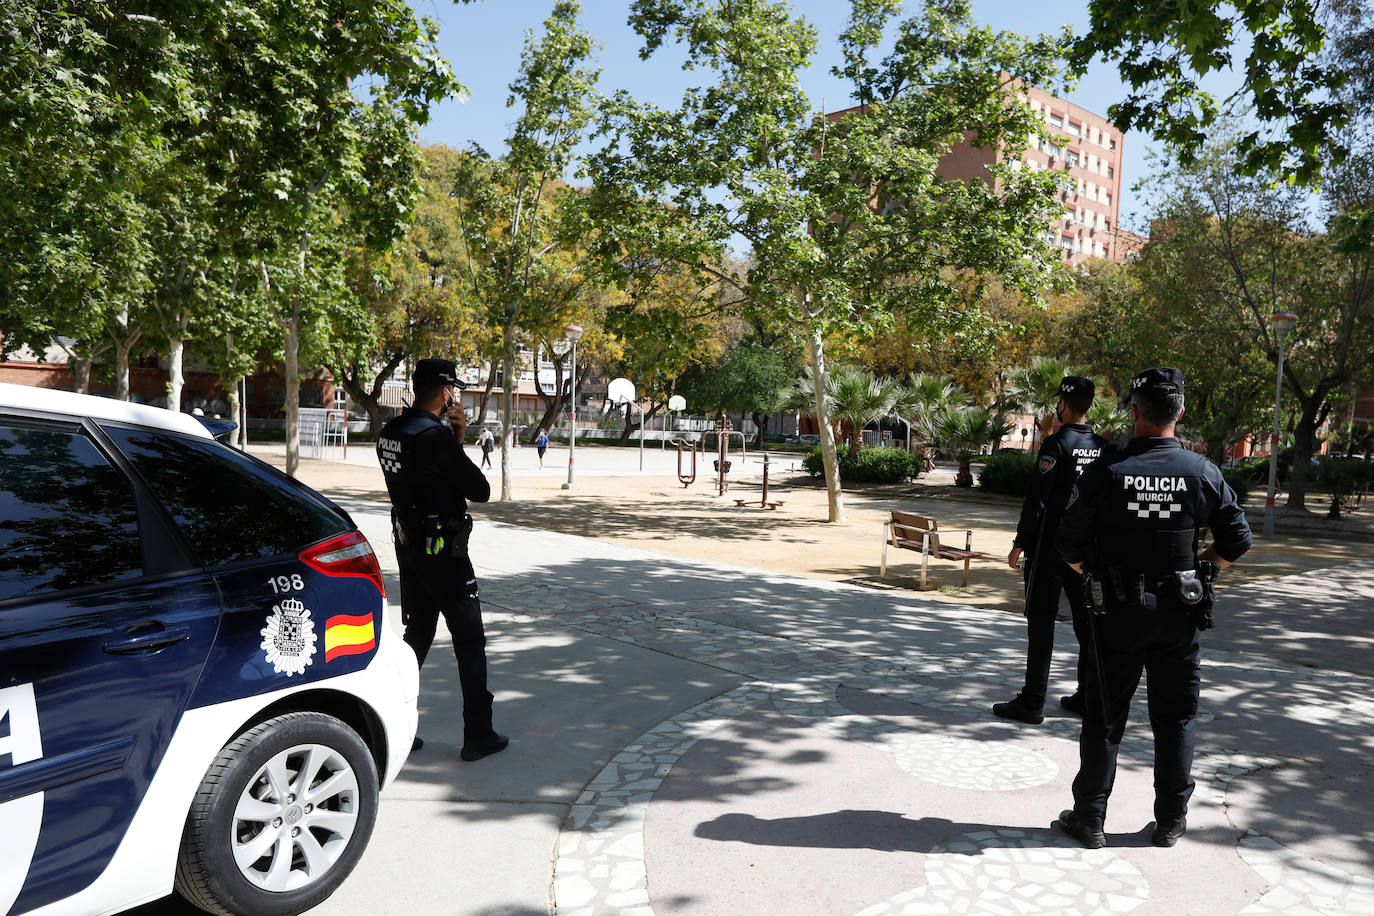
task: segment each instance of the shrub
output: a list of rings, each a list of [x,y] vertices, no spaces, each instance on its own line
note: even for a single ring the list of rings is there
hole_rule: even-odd
[[[1222,469],[1222,476],[1235,493],[1238,503],[1243,505],[1252,489],[1252,485],[1256,482],[1251,473],[1240,467]],[[1266,463],[1265,477],[1267,481],[1267,459],[1264,459]]]
[[[854,454],[843,448],[839,449],[839,470],[842,483],[896,483],[916,478],[923,469],[921,462],[914,456],[899,448],[871,446],[860,450]],[[803,467],[810,476],[820,478],[824,473],[821,447],[813,447],[803,461]]]
[[[1335,519],[1340,517],[1341,512],[1355,492],[1370,489],[1374,484],[1374,463],[1357,458],[1340,458],[1324,457],[1319,460],[1315,477],[1331,492],[1332,502],[1328,517]]]
[[[1237,461],[1231,470],[1244,476],[1250,484],[1267,483],[1269,468],[1269,457],[1249,457]]]
[[[1015,451],[1001,451],[988,456],[978,476],[979,485],[990,492],[1022,499],[1029,491],[1036,467],[1037,456],[1031,453]]]

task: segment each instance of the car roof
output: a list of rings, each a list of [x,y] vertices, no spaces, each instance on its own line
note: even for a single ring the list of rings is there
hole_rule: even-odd
[[[121,422],[156,428],[204,438],[212,438],[203,425],[190,415],[141,404],[53,389],[7,383],[0,383],[0,409],[14,409],[40,411],[47,413]]]

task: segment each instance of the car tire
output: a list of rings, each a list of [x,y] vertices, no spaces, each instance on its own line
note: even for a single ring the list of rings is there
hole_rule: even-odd
[[[319,713],[292,713],[272,718],[246,731],[224,748],[204,777],[187,817],[174,882],[179,895],[205,911],[221,915],[290,916],[314,907],[331,895],[353,869],[366,847],[375,822],[379,784],[374,758],[358,734],[341,720]]]

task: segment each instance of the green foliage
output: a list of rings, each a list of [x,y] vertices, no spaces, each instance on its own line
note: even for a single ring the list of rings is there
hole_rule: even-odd
[[[748,309],[790,324],[810,355],[814,389],[826,390],[826,335],[870,338],[901,312],[929,334],[976,333],[980,314],[960,308],[949,276],[960,268],[986,271],[1037,297],[1051,274],[1051,256],[1043,244],[1044,227],[1057,208],[1053,176],[997,163],[981,181],[945,180],[936,171],[945,152],[971,134],[986,148],[1023,148],[1037,124],[1028,107],[1017,103],[1015,79],[1042,86],[1055,85],[1063,42],[1054,38],[1027,39],[975,25],[966,2],[932,0],[907,20],[894,21],[900,5],[888,0],[852,0],[850,25],[840,39],[846,64],[837,70],[865,109],[830,119],[801,91],[800,76],[817,52],[816,31],[781,0],[634,0],[630,22],[643,38],[646,57],[675,44],[684,50],[686,70],[715,77],[713,84],[687,90],[679,106],[668,111],[619,94],[603,108],[602,132],[608,141],[588,168],[599,211],[638,216],[637,242],[659,257],[709,267],[740,237],[752,247],[750,271],[727,281]],[[842,507],[828,439],[830,519],[841,520]],[[824,400],[813,408],[824,428],[831,424]],[[896,40],[892,54],[873,59],[889,37]]]
[[[841,480],[846,483],[897,483],[917,478],[923,469],[921,462],[903,449],[883,447],[871,447],[856,451],[841,451],[838,457]],[[824,466],[821,447],[813,447],[803,461],[803,468],[814,478],[824,477]]]
[[[1374,489],[1374,461],[1357,458],[1335,458],[1327,456],[1319,459],[1316,476],[1319,482],[1325,486],[1331,495],[1331,506],[1327,517],[1338,519],[1355,493]]]
[[[727,351],[721,359],[709,365],[691,368],[678,381],[676,392],[686,399],[689,410],[709,415],[722,408],[729,414],[761,412],[771,414],[779,408],[793,380],[793,370],[772,350],[753,343],[741,343]]]
[[[1238,468],[1224,468],[1222,472],[1223,478],[1235,493],[1239,503],[1243,506],[1250,493],[1253,485],[1251,475]]]
[[[1240,140],[1239,152],[1245,169],[1252,173],[1282,170],[1302,183],[1313,183],[1328,162],[1342,160],[1348,149],[1335,139],[1350,115],[1334,95],[1347,79],[1341,66],[1319,58],[1326,37],[1319,0],[1230,0],[1224,3],[1159,4],[1153,0],[1089,0],[1089,29],[1076,41],[1071,59],[1080,72],[1098,55],[1117,60],[1122,78],[1134,90],[1126,99],[1108,108],[1109,118],[1123,130],[1143,130],[1191,155],[1210,137],[1210,129],[1223,114],[1250,113],[1262,123],[1279,128],[1276,136],[1253,131]],[[1209,74],[1233,67],[1233,47],[1249,46],[1243,67],[1244,85],[1230,99],[1218,100],[1199,86]]]
[[[1024,497],[1029,491],[1036,471],[1037,457],[1031,453],[1015,451],[1001,451],[987,457],[978,475],[978,485],[992,493],[1020,498]]]

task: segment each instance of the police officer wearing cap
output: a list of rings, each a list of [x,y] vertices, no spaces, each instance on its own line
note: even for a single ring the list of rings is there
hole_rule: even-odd
[[[492,725],[492,695],[487,688],[487,664],[478,588],[467,546],[473,520],[467,513],[467,501],[486,502],[490,496],[489,484],[461,447],[467,421],[461,405],[454,398],[453,389],[467,387],[458,379],[455,362],[433,358],[418,360],[413,376],[414,403],[382,428],[377,449],[392,504],[393,537],[399,567],[404,638],[423,667],[442,613],[450,632],[457,661],[463,700],[464,740],[460,756],[464,761],[475,761],[506,748],[509,739],[496,733]],[[416,737],[415,750],[424,743]]]
[[[995,715],[1031,724],[1042,723],[1060,594],[1067,593],[1075,632],[1084,642],[1081,575],[1064,564],[1053,547],[1059,523],[1073,484],[1085,468],[1113,447],[1083,422],[1096,394],[1094,381],[1077,375],[1062,378],[1055,413],[1062,426],[1043,440],[1029,494],[1024,501],[1008,565],[1018,570],[1023,551],[1028,560],[1023,571],[1026,583],[1025,615],[1028,634],[1028,650],[1024,686],[1013,700],[993,705]],[[1083,710],[1080,690],[1059,700],[1064,708],[1081,715]],[[1078,681],[1081,685],[1083,660],[1080,656]]]
[[[1157,367],[1141,371],[1134,377],[1129,401],[1134,423],[1133,437],[1122,451],[1087,468],[1074,488],[1055,543],[1063,559],[1075,569],[1085,570],[1090,629],[1101,664],[1085,667],[1085,714],[1080,740],[1080,769],[1072,784],[1074,807],[1060,814],[1059,828],[1091,849],[1105,846],[1104,821],[1131,702],[1143,671],[1147,678],[1149,716],[1155,743],[1153,844],[1172,847],[1186,832],[1186,814],[1194,783],[1191,773],[1200,682],[1200,631],[1211,626],[1212,583],[1220,570],[1237,560],[1251,547],[1251,533],[1243,511],[1218,468],[1201,455],[1181,448],[1174,431],[1184,406],[1184,377],[1177,368]],[[1198,554],[1199,535],[1205,527],[1212,534],[1212,545]]]

